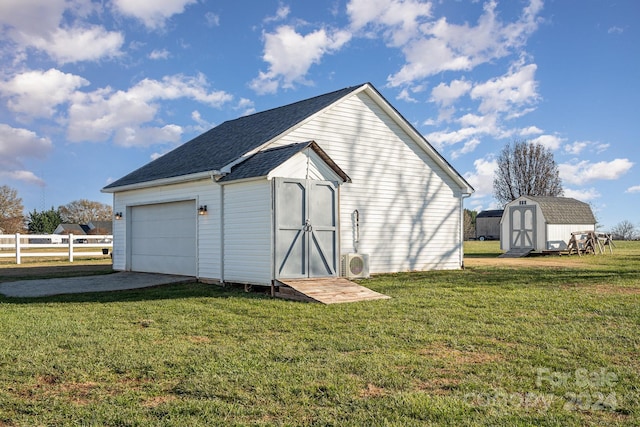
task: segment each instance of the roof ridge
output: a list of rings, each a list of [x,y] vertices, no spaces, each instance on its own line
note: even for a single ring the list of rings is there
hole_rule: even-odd
[[[359,85],[350,86],[330,92],[324,93],[311,97],[298,100],[287,104],[274,107],[243,116],[242,116],[227,120],[221,123],[221,125],[225,123],[231,123],[237,121],[243,120],[270,113],[276,110],[288,108],[296,105],[311,102],[319,98],[326,97],[332,97],[334,94],[345,91],[343,92],[349,93],[369,83],[364,83]]]

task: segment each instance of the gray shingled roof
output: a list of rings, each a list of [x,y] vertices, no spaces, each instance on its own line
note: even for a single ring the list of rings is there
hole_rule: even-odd
[[[309,147],[318,153],[329,166],[333,168],[336,173],[342,177],[344,181],[350,181],[350,179],[326,154],[314,141],[292,144],[268,149],[258,152],[248,159],[234,166],[229,174],[220,179],[220,182],[228,182],[243,179],[266,176],[274,169],[284,163],[296,154]]]
[[[83,235],[88,234],[90,230],[88,225],[82,224],[61,223],[60,226],[63,232],[58,234],[64,234],[71,233],[75,235]]]
[[[551,224],[595,224],[596,220],[591,208],[588,204],[572,198],[543,196],[525,196],[538,203],[547,222]]]
[[[113,234],[113,225],[112,221],[92,221],[88,224],[87,224],[90,229],[92,234]],[[96,233],[97,230],[100,233]]]
[[[477,214],[476,218],[483,218],[502,217],[503,215],[503,210],[501,209],[499,210],[489,210],[481,211],[481,212]]]
[[[225,122],[180,146],[168,153],[104,187],[106,189],[114,188],[162,179],[170,178],[204,172],[219,170],[248,152],[271,140],[302,121],[362,86],[358,85],[280,107]]]

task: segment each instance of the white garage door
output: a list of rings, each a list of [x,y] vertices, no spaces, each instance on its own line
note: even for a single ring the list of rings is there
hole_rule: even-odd
[[[184,201],[131,207],[130,237],[131,270],[134,271],[196,276],[196,227],[197,215],[195,201]]]

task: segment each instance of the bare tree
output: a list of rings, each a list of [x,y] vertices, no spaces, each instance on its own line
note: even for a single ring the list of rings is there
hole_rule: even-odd
[[[16,190],[9,187],[9,186],[4,185],[0,187],[0,233],[4,232],[10,234],[21,232],[25,229],[25,222],[23,212],[24,208],[22,203],[22,199],[18,197]]]
[[[635,239],[638,235],[638,231],[636,226],[634,226],[631,222],[627,220],[623,220],[611,229],[611,233],[616,238],[624,240],[631,240]]]
[[[533,143],[526,141],[516,141],[512,144],[508,144],[503,148],[497,161],[498,165],[493,184],[494,196],[498,202],[504,205],[523,195],[538,196],[560,196],[564,194],[559,175],[559,171],[552,152],[539,143]]]
[[[475,237],[475,219],[477,215],[477,211],[472,211],[468,209],[464,209],[464,240],[468,240]]]
[[[66,205],[58,207],[63,223],[68,223],[87,224],[92,221],[110,221],[112,218],[112,210],[111,206],[98,202],[82,199],[71,202]]]

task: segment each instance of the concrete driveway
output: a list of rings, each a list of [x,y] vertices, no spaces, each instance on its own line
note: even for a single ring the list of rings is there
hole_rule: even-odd
[[[192,282],[196,280],[192,277],[160,274],[132,272],[118,272],[112,274],[76,277],[28,280],[0,283],[0,293],[8,297],[39,297],[63,294],[97,292],[117,291],[150,287],[168,284]]]

